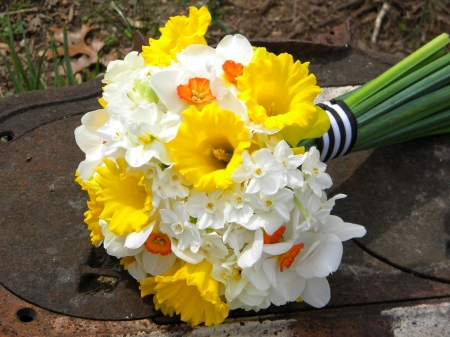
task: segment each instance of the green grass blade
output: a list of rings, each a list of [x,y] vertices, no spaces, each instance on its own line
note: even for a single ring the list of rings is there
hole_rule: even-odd
[[[22,81],[25,82],[25,86],[27,90],[31,90],[31,83],[24,69],[20,59],[14,47],[14,38],[13,36],[11,23],[8,15],[7,26],[9,32],[8,32],[10,55],[14,67],[17,73],[19,74]]]
[[[49,44],[44,51],[41,56],[39,60],[38,65],[36,72],[36,74],[34,80],[35,82],[34,87],[37,88],[42,89],[46,89],[46,85],[45,82],[43,82],[41,78],[43,61],[44,61],[47,52],[51,47],[51,45]]]
[[[24,92],[23,86],[20,80],[20,78],[18,78],[16,74],[12,69],[7,61],[5,56],[0,51],[0,56],[1,56],[6,69],[9,75],[15,89],[16,93],[20,93]]]
[[[76,81],[74,76],[70,58],[69,51],[69,45],[67,31],[66,27],[64,27],[63,30],[64,51],[64,57],[65,69],[69,84],[71,85],[75,85]]]
[[[24,46],[25,52],[28,68],[29,78],[34,79],[36,75],[36,71],[31,57],[27,40],[23,26],[22,22],[20,25],[24,42]],[[33,87],[33,82],[31,79],[31,90],[34,90],[39,89],[34,86]]]

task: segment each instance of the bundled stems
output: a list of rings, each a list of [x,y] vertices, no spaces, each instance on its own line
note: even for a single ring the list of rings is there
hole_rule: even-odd
[[[345,102],[356,118],[358,127],[357,132],[357,140],[352,152],[401,142],[425,136],[450,132],[450,54],[446,54],[444,49],[450,42],[450,37],[445,32],[397,64],[375,79],[352,91],[336,98]],[[298,144],[307,148],[314,145],[315,141],[306,140]]]

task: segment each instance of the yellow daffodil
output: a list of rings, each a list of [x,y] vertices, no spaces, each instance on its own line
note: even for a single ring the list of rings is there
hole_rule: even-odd
[[[76,177],[75,181],[81,186],[82,190],[87,191],[90,199],[87,203],[88,209],[84,214],[85,218],[84,222],[87,224],[88,228],[91,232],[90,234],[92,245],[98,246],[104,238],[102,233],[102,229],[99,223],[99,217],[103,210],[104,206],[103,202],[96,200],[96,193],[99,189],[99,187],[95,180],[92,178],[87,182],[81,179],[77,169],[76,174]]]
[[[211,263],[205,260],[197,264],[184,263],[179,260],[167,271],[161,275],[140,280],[141,297],[154,293],[153,301],[155,305],[156,309],[160,309],[165,315],[173,316],[175,313],[181,315],[182,320],[194,326],[204,322],[206,326],[217,325],[221,323],[228,315],[230,309],[229,305],[221,301],[219,293],[219,289],[220,283],[211,277],[212,267]]]
[[[183,112],[184,121],[180,126],[177,136],[170,142],[166,144],[170,151],[171,158],[175,164],[174,168],[200,192],[209,192],[219,189],[225,189],[233,184],[231,176],[234,171],[242,162],[241,153],[250,146],[249,132],[244,128],[244,124],[237,115],[231,111],[222,109],[215,103],[207,104],[200,112],[194,105]]]
[[[200,44],[207,45],[204,36],[211,21],[211,16],[207,8],[203,6],[199,9],[190,6],[189,17],[184,16],[177,16],[171,17],[164,27],[160,29],[162,36],[158,39],[149,39],[150,46],[143,46],[143,51],[141,55],[145,60],[148,65],[163,66],[169,66],[172,60],[178,60],[175,55],[191,44]]]
[[[288,129],[288,137],[284,136],[291,146],[296,146],[299,140],[309,137],[313,134],[319,137],[329,129],[329,120],[327,115],[323,110],[316,108],[313,102],[320,90],[316,83],[316,77],[308,72],[309,63],[294,62],[293,58],[290,54],[284,53],[277,56],[271,53],[265,54],[262,49],[253,60],[244,70],[243,75],[237,78],[237,86],[243,92],[237,96],[247,103],[249,117],[253,123],[260,124],[266,128],[271,129],[282,130],[289,126],[293,126],[293,129]]]
[[[151,195],[147,193],[144,182],[144,175],[140,172],[127,172],[127,165],[124,158],[118,158],[115,162],[109,159],[105,159],[106,166],[100,166],[95,170],[98,174],[95,178],[99,186],[97,194],[97,201],[104,203],[104,208],[99,217],[102,219],[107,219],[109,223],[109,230],[119,236],[141,231],[149,222],[149,215],[152,209],[151,199]]]

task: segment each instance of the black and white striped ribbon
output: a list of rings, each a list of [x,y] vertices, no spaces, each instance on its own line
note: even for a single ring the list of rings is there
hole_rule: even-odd
[[[357,136],[357,122],[355,117],[346,104],[342,101],[331,100],[317,104],[320,107],[326,111],[330,119],[330,130],[317,140],[317,145],[321,155],[320,160],[324,162],[349,153],[355,144]]]

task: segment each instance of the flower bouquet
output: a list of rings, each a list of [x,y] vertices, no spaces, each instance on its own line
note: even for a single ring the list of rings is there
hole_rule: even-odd
[[[346,196],[339,194],[329,199],[323,190],[333,186],[324,161],[337,155],[349,152],[355,144],[358,149],[407,139],[411,132],[396,134],[395,139],[382,138],[398,131],[363,133],[365,144],[358,143],[356,135],[360,136],[361,117],[387,114],[387,107],[376,115],[372,110],[378,105],[364,102],[369,92],[384,91],[377,86],[367,89],[362,88],[337,100],[314,106],[313,101],[320,92],[315,76],[308,71],[308,63],[295,62],[290,54],[273,55],[264,48],[254,48],[243,35],[226,36],[215,48],[208,47],[204,37],[211,19],[208,9],[191,7],[189,15],[172,17],[162,29],[159,40],[150,39],[150,46],[144,46],[141,53],[131,51],[124,60],[111,62],[104,77],[103,97],[99,101],[102,107],[83,116],[75,135],[77,143],[86,156],[76,171],[76,180],[89,195],[85,217],[93,246],[103,245],[107,253],[120,259],[120,263],[139,283],[142,296],[153,295],[154,306],[166,315],[180,314],[182,320],[191,324],[220,325],[232,309],[258,310],[295,301],[303,301],[315,307],[323,307],[330,300],[330,289],[326,277],[338,269],[343,252],[342,241],[366,234],[365,227],[345,222],[331,213],[336,201]],[[401,75],[399,81],[411,82],[407,77],[436,60],[438,56]],[[366,107],[355,114],[353,110],[359,103]],[[382,140],[371,143],[374,134]],[[384,102],[387,98],[383,95],[377,102]]]

